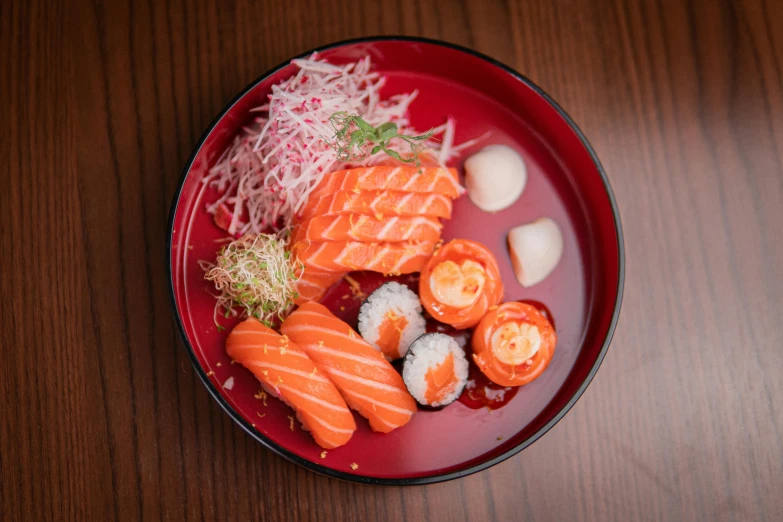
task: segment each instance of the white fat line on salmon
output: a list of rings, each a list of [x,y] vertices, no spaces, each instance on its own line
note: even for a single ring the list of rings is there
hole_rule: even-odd
[[[326,290],[325,289],[316,287],[308,287],[310,288],[303,289],[299,291],[300,298],[305,299],[311,299],[316,296],[320,296],[319,295]]]
[[[366,266],[366,270],[371,270],[378,264],[383,262],[386,255],[390,249],[389,244],[386,244],[380,252],[376,254],[375,258]],[[381,263],[380,268],[382,269],[377,271],[383,272],[383,266]]]
[[[341,191],[351,191],[350,183],[351,179],[351,171],[342,170],[344,171],[339,171],[332,174],[332,179],[340,179],[339,184],[335,187],[331,187],[332,183],[330,183],[328,188],[332,188],[331,193],[334,194]],[[361,178],[357,175],[357,183]],[[339,176],[337,175],[339,172]]]
[[[315,415],[310,412],[302,412],[302,415],[308,419],[308,420],[313,421],[321,425],[334,433],[344,433],[351,434],[355,432],[352,429],[338,428],[330,424],[323,419]]]
[[[438,177],[445,177],[450,183],[450,184],[454,189],[459,196],[461,187],[458,182],[458,181],[447,168],[440,168],[439,172]]]
[[[325,272],[331,272],[331,271],[314,262],[313,259],[316,258],[327,245],[328,244],[324,242],[320,244],[317,250],[307,257],[307,261],[303,264],[305,264],[305,272],[308,266]],[[308,249],[310,246],[308,244]]]
[[[394,217],[389,219],[387,223],[383,228],[378,234],[378,238],[385,241],[387,235],[389,231],[397,222],[400,218]]]
[[[445,196],[433,194],[431,195],[426,208],[429,209],[429,207],[433,202],[437,200],[441,201],[441,204],[446,207],[446,218],[450,218],[452,213],[452,209],[453,205],[452,200]]]
[[[385,409],[398,413],[403,414],[410,416],[413,414],[413,411],[395,406],[390,404],[381,402],[374,399],[368,396],[349,390],[344,389],[340,391],[344,392],[343,393]]]
[[[350,234],[353,239],[358,241],[359,239],[357,236],[357,231],[360,231],[362,226],[370,219],[369,216],[361,215],[356,223],[351,223],[350,230],[351,230]]]
[[[390,423],[384,419],[378,416],[374,417],[373,422],[380,422],[386,426],[391,430],[392,430],[396,429],[402,425],[399,424],[394,424]]]
[[[383,197],[384,193],[382,192],[378,192],[373,198],[371,202],[367,207],[373,214],[378,212],[376,206],[378,204],[383,201]]]
[[[320,289],[322,285],[318,284],[323,281],[316,279],[317,280],[307,279],[308,274],[306,274],[297,281],[297,289],[300,291],[309,288],[315,288]]]
[[[340,266],[348,266],[344,264],[344,260],[354,245],[359,243],[347,242],[340,253],[333,261],[336,264]]]
[[[432,181],[425,192],[431,193],[435,191],[434,190],[441,176],[440,175],[440,171],[438,171],[434,177],[433,175],[433,179]]]
[[[396,168],[384,179],[384,183],[382,188],[386,188],[389,183],[393,178],[397,176],[397,175],[401,169],[400,167]]]
[[[409,240],[411,235],[416,231],[417,226],[415,223],[409,225],[407,230],[401,239],[405,240]]]
[[[355,341],[357,337],[351,337],[345,334],[340,333],[339,329],[343,326],[348,326],[344,322],[329,314],[319,311],[299,308],[295,313],[297,318],[303,315],[309,315],[327,321],[331,326],[329,328],[321,327],[309,324],[307,325],[300,325],[292,327],[290,331],[295,332],[303,328],[307,331],[314,330],[329,334],[334,334],[344,338],[350,341]],[[353,328],[349,330],[353,333]]]
[[[307,344],[308,349],[315,351],[319,353],[326,354],[364,364],[385,370],[389,367],[381,361],[373,359],[363,358],[363,357],[319,345]]]
[[[395,265],[389,272],[395,273],[400,272],[405,263],[415,257],[422,255],[422,253],[417,251],[414,247],[412,254],[407,251],[410,249],[405,249]]]
[[[385,370],[388,368],[388,364],[383,361],[375,359],[370,359],[359,356],[317,344],[307,343],[301,343],[310,350],[320,353],[327,354],[365,364]],[[350,340],[350,338],[336,332],[323,328],[308,326],[302,326],[294,327],[289,330],[292,333],[296,333],[297,330],[302,329],[308,332],[315,330],[328,334],[333,334]]]
[[[299,295],[301,299],[308,300],[312,300],[318,296],[319,296],[323,289],[316,287],[308,289],[298,289]]]
[[[430,194],[427,198],[423,207],[422,212],[422,213],[426,213],[429,212],[432,205],[435,200],[437,199],[435,194]]]
[[[406,191],[408,191],[410,187],[411,186],[417,182],[420,178],[421,177],[417,174],[418,175],[412,175],[409,179],[401,189],[401,190]]]
[[[416,217],[410,225],[407,231],[403,237],[403,240],[408,240],[412,234],[416,232],[420,226],[425,226],[439,232],[442,226],[438,223],[436,224],[432,219],[424,217]]]
[[[391,431],[401,426],[401,425],[394,424],[390,423],[381,417],[377,416],[373,416],[372,418],[368,417],[370,416],[362,415],[370,421],[371,427],[378,423],[382,424],[385,426]],[[360,410],[358,407],[352,409]],[[348,400],[345,401],[348,402]]]
[[[270,363],[253,361],[249,361],[244,365],[273,370],[283,373],[294,375],[324,383],[329,383],[330,381],[324,377],[316,373],[316,374],[309,373]]]
[[[415,193],[409,191],[395,207],[395,209],[397,213],[401,213],[406,207],[410,200],[414,197]]]
[[[321,237],[326,238],[328,238],[333,228],[337,225],[340,220],[340,218],[334,218],[329,226],[322,232]],[[308,228],[309,230],[309,226],[308,224]]]
[[[231,333],[232,337],[237,336],[248,336],[260,337],[267,340],[267,344],[271,343],[275,343],[280,341],[281,337],[274,332],[270,333],[261,331],[244,329],[238,329],[243,325],[240,322],[240,326],[234,329]],[[261,346],[263,347],[263,343]]]
[[[340,406],[323,400],[318,398],[313,395],[302,392],[296,389],[290,387],[284,384],[278,385],[278,389],[283,390],[290,394],[295,395],[303,399],[319,405],[325,408],[340,412],[344,412],[344,408]]]
[[[434,219],[427,217],[416,217],[416,224],[423,224],[428,227],[436,231],[440,231],[442,228],[442,224],[438,221]]]
[[[300,295],[301,293],[302,287],[313,287],[318,289],[322,288],[320,286],[313,281],[307,280],[303,278],[297,281],[297,285]]]
[[[265,344],[255,345],[245,344],[240,347],[236,348],[240,350],[243,348],[253,348],[257,349],[262,350],[266,347],[266,351],[276,351],[281,352],[281,355],[291,355],[305,359],[309,359],[307,355],[303,352],[299,350],[291,350],[289,346],[286,346],[285,354],[282,353],[279,347],[269,344],[263,345]],[[244,333],[242,332],[236,332],[239,333]]]
[[[370,380],[357,376],[333,368],[329,368],[325,370],[330,376],[334,375],[345,379],[351,381],[366,385],[366,386],[395,393],[400,393],[408,395],[407,391],[396,387],[375,381]]]

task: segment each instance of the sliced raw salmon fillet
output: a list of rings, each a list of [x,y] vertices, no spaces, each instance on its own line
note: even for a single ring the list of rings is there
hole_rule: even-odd
[[[235,327],[227,338],[226,349],[229,356],[251,371],[261,383],[265,390],[294,409],[305,430],[309,431],[318,445],[327,449],[344,445],[351,437],[356,428],[354,419],[341,395],[330,380],[321,372],[303,349],[288,338],[267,327],[254,318],[249,318]]]
[[[307,203],[301,213],[303,219],[319,216],[356,213],[369,214],[375,216],[421,216],[450,219],[452,211],[452,200],[448,197],[441,194],[427,194],[389,190],[385,191],[369,190],[371,191],[340,191],[330,194],[317,197],[310,196]]]
[[[341,191],[376,190],[392,190],[430,194],[434,193],[454,198],[458,197],[463,191],[459,183],[456,169],[445,169],[440,167],[390,166],[375,166],[373,167],[362,167],[336,171],[326,175],[309,197],[315,199]]]
[[[346,272],[319,272],[309,267],[305,266],[305,268],[299,279],[295,284],[295,288],[298,295],[293,301],[298,305],[310,301],[316,301],[320,300],[329,288],[340,280]]]
[[[282,324],[281,331],[305,350],[321,372],[327,375],[338,388],[349,405],[368,420],[373,430],[387,433],[407,423],[416,409],[416,403],[407,390],[401,377],[380,352],[372,347],[347,324],[333,315],[328,309],[317,303],[307,303],[298,308]]]
[[[324,216],[315,217],[298,225],[293,241],[297,242],[305,240],[316,241],[364,241],[368,242],[427,241],[435,242],[439,239],[442,226],[436,218],[416,217],[401,217],[395,216],[379,219],[374,216],[355,214]]]
[[[436,243],[430,242],[357,242],[353,241],[341,242],[316,242],[302,241],[294,244],[292,251],[295,257],[301,261],[306,267],[314,269],[319,272],[341,272],[361,270],[367,270],[389,274],[403,274],[421,271],[432,254]]]

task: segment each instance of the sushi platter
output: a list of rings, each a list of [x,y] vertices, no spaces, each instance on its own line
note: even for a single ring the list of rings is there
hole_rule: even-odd
[[[274,451],[313,470],[344,479],[377,484],[412,484],[447,480],[483,469],[516,453],[546,432],[574,403],[598,368],[614,329],[622,284],[621,237],[612,195],[592,150],[564,112],[530,82],[486,57],[437,42],[399,38],[348,42],[307,53],[272,70],[241,94],[212,125],[189,162],[172,209],[169,252],[173,302],[185,343],[208,390],[238,424]],[[447,67],[448,59],[460,62],[464,70]]]

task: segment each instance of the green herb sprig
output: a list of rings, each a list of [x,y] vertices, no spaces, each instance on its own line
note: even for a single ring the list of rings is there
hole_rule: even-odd
[[[338,159],[342,161],[358,161],[382,151],[396,160],[407,163],[415,163],[417,167],[421,166],[419,154],[423,148],[423,142],[432,137],[434,133],[432,129],[424,134],[417,136],[411,136],[399,133],[397,123],[389,122],[374,127],[357,115],[352,115],[341,111],[331,115],[329,120],[335,132],[331,142],[338,155]],[[390,142],[395,139],[404,141],[410,148],[410,156],[403,157],[395,150],[390,147]]]

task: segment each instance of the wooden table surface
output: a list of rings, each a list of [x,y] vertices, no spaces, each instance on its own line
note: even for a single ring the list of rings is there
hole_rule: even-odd
[[[312,1],[227,2],[73,1],[68,4],[0,1],[0,271],[1,354],[0,373],[0,520],[304,520],[310,521],[783,520],[783,3],[775,0],[390,1],[386,2]],[[608,172],[623,218],[627,261],[626,290],[619,326],[607,357],[591,387],[564,420],[529,449],[490,470],[460,480],[425,487],[383,488],[347,484],[305,471],[264,449],[237,427],[205,393],[178,338],[170,310],[165,271],[165,235],[169,204],[183,165],[202,131],[228,100],[268,68],[297,53],[336,40],[372,34],[422,35],[469,46],[511,65],[538,83],[565,107],[589,137]]]

